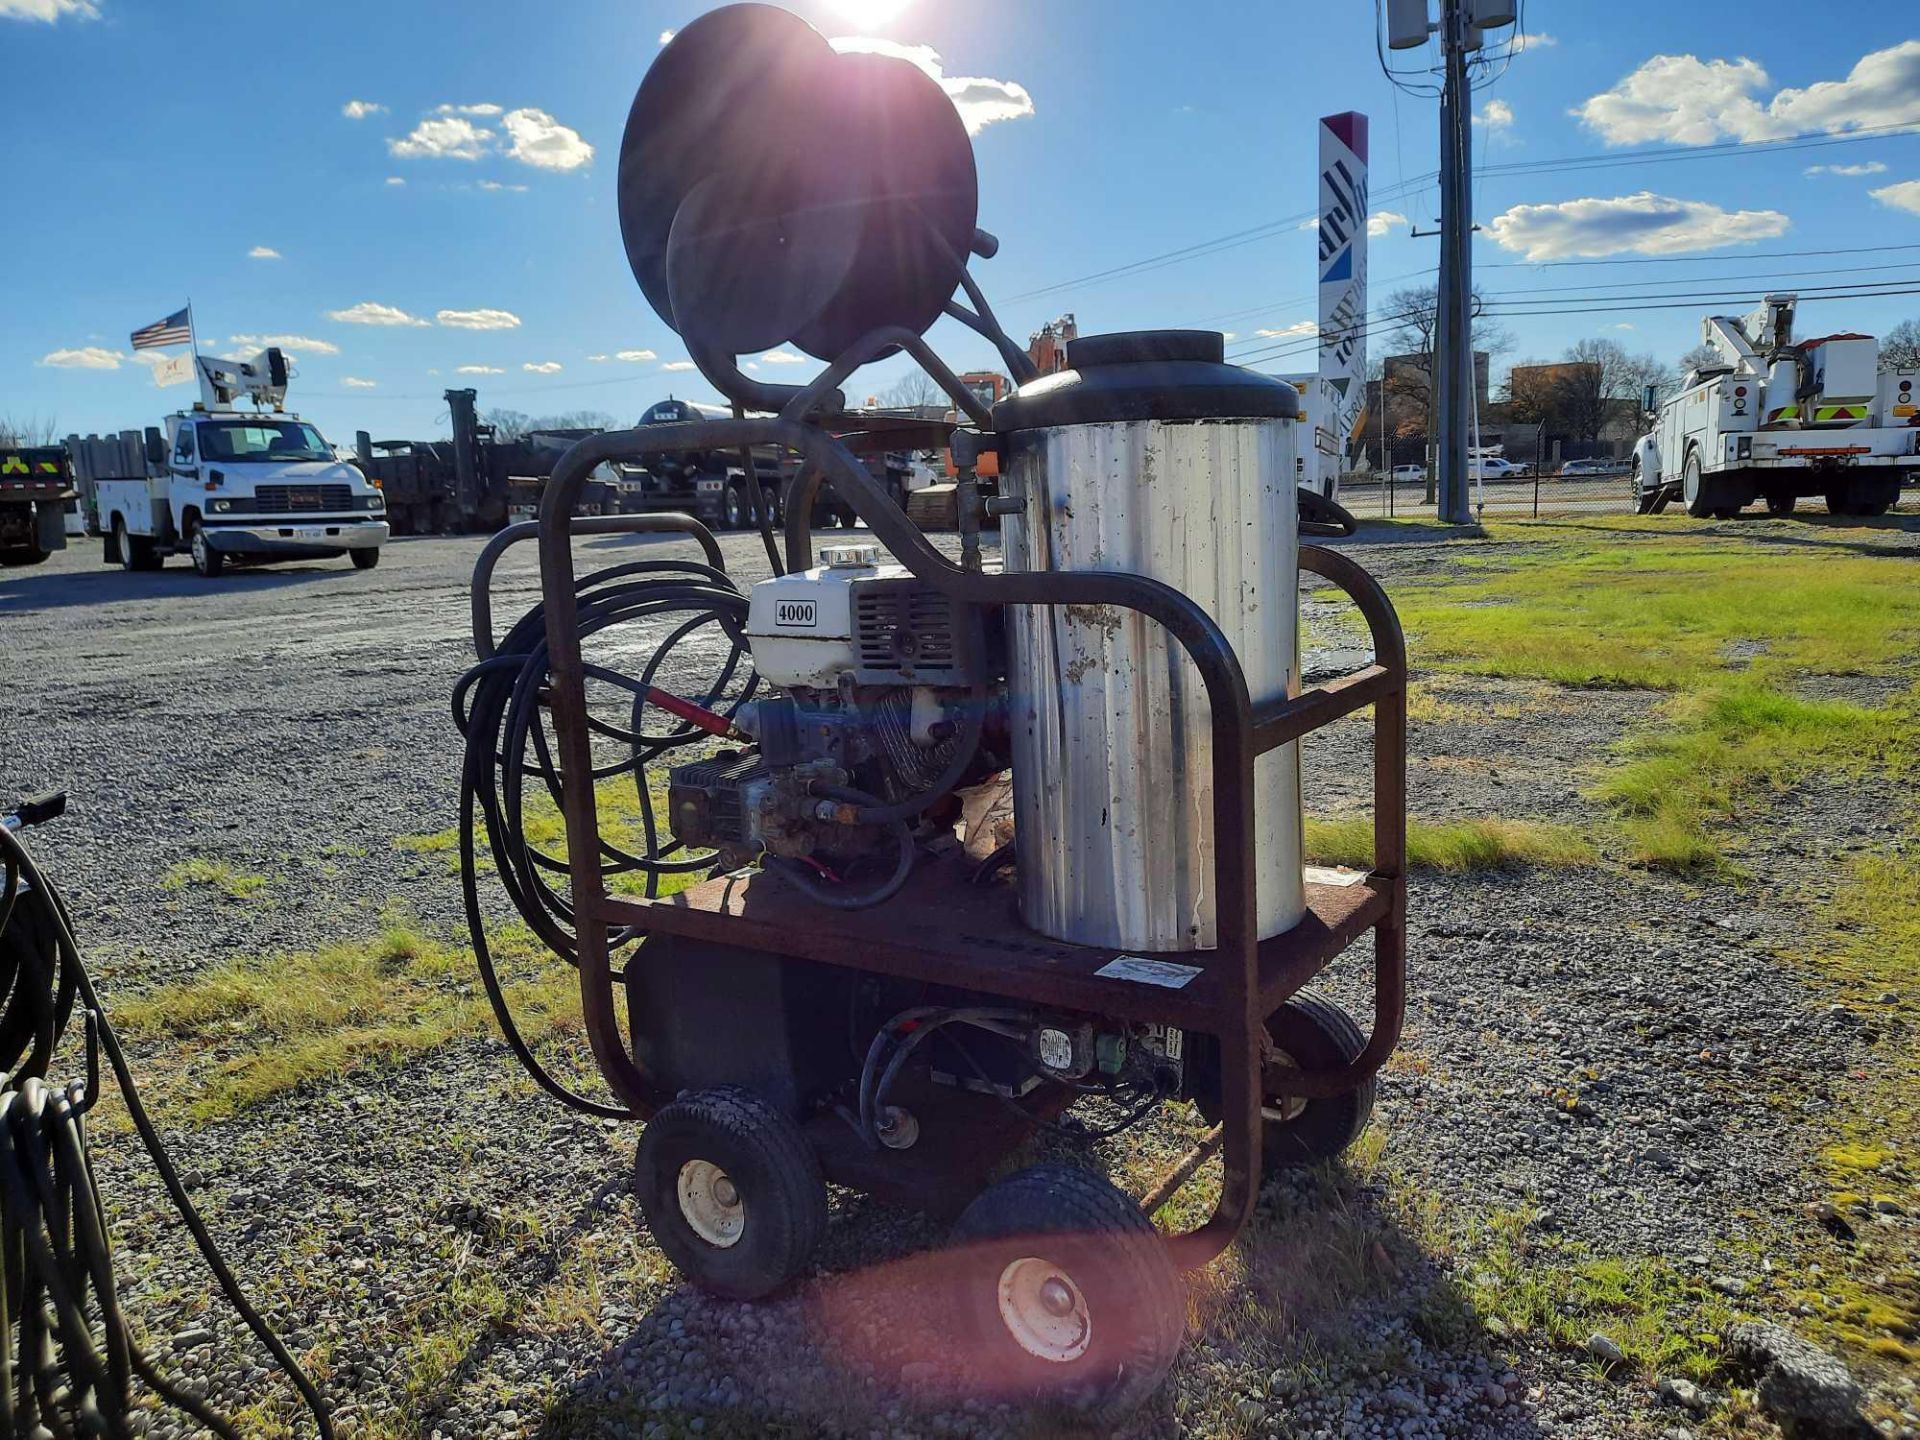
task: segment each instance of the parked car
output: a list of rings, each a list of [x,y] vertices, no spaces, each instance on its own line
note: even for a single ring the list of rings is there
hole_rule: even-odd
[[[1426,469],[1424,465],[1415,463],[1395,466],[1390,473],[1393,483],[1424,483],[1426,479]]]
[[[1470,462],[1469,478],[1489,482],[1496,482],[1521,478],[1522,472],[1520,467],[1502,457],[1493,456],[1475,459]]]
[[[1574,478],[1608,476],[1626,473],[1630,468],[1630,463],[1606,459],[1583,459],[1570,461],[1562,465],[1559,473],[1561,478]]]

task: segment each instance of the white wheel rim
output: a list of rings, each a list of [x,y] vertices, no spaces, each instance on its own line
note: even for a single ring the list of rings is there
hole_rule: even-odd
[[[996,1290],[1000,1317],[1009,1334],[1025,1352],[1047,1362],[1059,1364],[1074,1362],[1084,1354],[1091,1341],[1091,1320],[1087,1303],[1080,1289],[1066,1273],[1051,1262],[1037,1257],[1022,1257],[1011,1262],[1002,1270]]]
[[[708,1161],[697,1159],[686,1162],[681,1168],[677,1180],[677,1197],[682,1217],[700,1238],[717,1248],[730,1248],[743,1237],[745,1222],[745,1205],[735,1183],[721,1168]]]
[[[1264,1119],[1282,1123],[1290,1123],[1304,1113],[1309,1103],[1305,1098],[1295,1096],[1283,1097],[1277,1105],[1263,1104],[1261,1112]],[[1283,1068],[1289,1072],[1299,1073],[1301,1068],[1296,1060],[1285,1051],[1275,1047],[1270,1053],[1268,1068]]]

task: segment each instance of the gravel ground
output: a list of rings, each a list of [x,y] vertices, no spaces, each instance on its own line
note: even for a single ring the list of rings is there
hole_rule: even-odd
[[[1841,1008],[1772,954],[1798,940],[1795,889],[1835,852],[1884,833],[1869,799],[1837,783],[1790,796],[1749,858],[1770,882],[1735,895],[1608,869],[1414,878],[1408,1040],[1384,1083],[1370,1158],[1351,1172],[1270,1185],[1249,1235],[1194,1288],[1199,1324],[1171,1382],[1127,1433],[1149,1435],[1601,1437],[1731,1433],[1713,1396],[1697,1410],[1589,1354],[1544,1348],[1470,1311],[1436,1327],[1436,1300],[1455,1294],[1459,1259],[1409,1220],[1409,1201],[1450,1217],[1513,1213],[1526,1234],[1668,1265],[1744,1309],[1779,1312],[1776,1238],[1823,1244],[1803,1208],[1821,1195],[1806,1166],[1840,1075],[1865,1068],[1889,1027]],[[349,1429],[380,1435],[1036,1436],[1045,1426],[994,1401],[990,1380],[955,1363],[915,1260],[941,1233],[923,1218],[839,1194],[818,1275],[791,1295],[756,1307],[716,1303],[680,1285],[648,1240],[626,1188],[633,1130],[565,1112],[537,1095],[490,1036],[446,1047],[397,1071],[359,1074],[196,1129],[179,1113],[159,1117],[218,1237],[279,1330],[309,1355]],[[0,688],[12,707],[0,747],[0,788],[68,788],[70,814],[31,839],[73,903],[93,970],[110,999],[193,974],[229,954],[294,951],[373,934],[391,903],[452,936],[462,913],[442,857],[397,852],[394,840],[454,823],[458,756],[446,695],[471,658],[466,584],[477,540],[398,541],[370,574],[334,562],[202,581],[181,567],[134,577],[101,566],[91,545],[0,580]],[[1592,821],[1579,771],[1648,717],[1652,697],[1473,680],[1440,686],[1441,715],[1413,730],[1413,808],[1421,814]],[[271,1393],[263,1356],[239,1341],[124,1137],[104,1136],[100,1172],[117,1211],[122,1278],[157,1354],[230,1410]],[[1345,723],[1305,748],[1308,803],[1329,813],[1365,804],[1365,727]],[[199,857],[267,877],[251,901],[161,887],[168,866]],[[1115,1169],[1170,1160],[1192,1128],[1173,1118],[1100,1150]],[[1352,546],[1387,583],[1449,563],[1431,543]],[[499,570],[502,621],[532,601],[531,546]],[[756,543],[730,536],[728,561],[747,579],[763,573]],[[1920,1427],[1911,1381],[1879,1400]],[[1329,987],[1364,1010],[1353,962]],[[1308,663],[1341,663],[1331,631]],[[598,557],[625,557],[637,542],[601,541]]]

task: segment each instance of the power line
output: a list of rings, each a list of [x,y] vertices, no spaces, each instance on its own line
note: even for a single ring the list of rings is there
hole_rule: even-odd
[[[1523,301],[1517,306],[1500,306],[1497,295],[1482,297],[1491,303],[1476,318],[1522,318],[1605,313],[1636,313],[1673,309],[1696,309],[1720,299],[1751,297],[1736,291],[1689,297],[1657,296],[1652,298],[1623,296],[1567,297],[1554,301]],[[1920,282],[1877,282],[1894,288],[1862,289],[1838,288],[1829,293],[1814,293],[1809,298],[1814,301],[1835,301],[1920,295]],[[1237,364],[1272,363],[1318,351],[1318,337],[1302,343],[1274,346],[1263,352],[1234,357]],[[1370,334],[1429,312],[1423,309],[1370,317],[1364,331]]]
[[[1481,167],[1483,177],[1673,162],[1677,160],[1746,156],[1848,144],[1920,134],[1920,125],[1890,124],[1862,129],[1836,136],[1814,131],[1770,141],[1725,141],[1637,150],[1608,155],[1560,156]],[[1009,304],[1148,271],[1256,242],[1316,217],[1317,211],[1300,213],[1089,274],[1006,297]],[[1376,201],[1399,199],[1428,188],[1438,177],[1437,170],[1405,179],[1372,197]],[[1579,262],[1504,262],[1509,263],[1575,263]],[[1666,261],[1682,257],[1651,257]]]

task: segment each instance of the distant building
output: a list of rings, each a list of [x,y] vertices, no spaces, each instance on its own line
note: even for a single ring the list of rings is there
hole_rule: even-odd
[[[1424,401],[1433,391],[1431,374],[1432,356],[1428,352],[1385,357],[1384,372],[1390,396],[1417,395]],[[1476,403],[1483,409],[1489,404],[1491,359],[1490,352],[1474,351]]]

